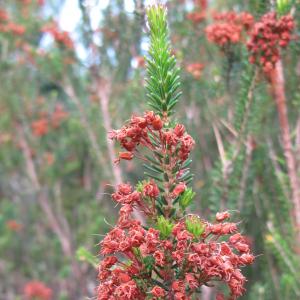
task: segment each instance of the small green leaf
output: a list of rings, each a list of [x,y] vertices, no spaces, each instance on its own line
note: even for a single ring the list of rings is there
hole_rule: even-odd
[[[81,247],[77,249],[76,253],[76,257],[78,260],[87,262],[95,268],[97,268],[98,264],[96,257],[90,252],[85,248],[83,247]]]

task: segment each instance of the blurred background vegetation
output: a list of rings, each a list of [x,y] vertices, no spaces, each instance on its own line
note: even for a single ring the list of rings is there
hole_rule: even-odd
[[[115,220],[116,210],[110,198],[114,185],[124,181],[136,183],[143,173],[142,166],[133,162],[114,165],[117,151],[107,138],[107,131],[121,126],[132,114],[145,111],[144,62],[148,41],[143,8],[150,2],[139,0],[75,0],[71,1],[55,0],[0,0],[0,300],[24,299],[24,286],[33,281],[41,281],[52,290],[52,299],[85,299],[93,296],[97,282],[95,266],[98,260],[99,242]],[[198,195],[193,208],[201,216],[211,219],[218,210],[233,209],[258,258],[252,267],[247,269],[247,292],[243,299],[267,300],[300,299],[299,245],[295,242],[295,230],[291,217],[292,206],[290,184],[283,149],[277,113],[269,83],[257,69],[249,64],[245,44],[239,43],[226,53],[206,39],[205,27],[213,21],[212,16],[215,11],[249,11],[256,19],[270,10],[276,1],[256,0],[205,1],[175,0],[167,2],[172,44],[181,72],[183,95],[178,105],[176,115],[196,141],[196,148],[193,154],[194,189]],[[298,23],[295,33],[296,37],[283,55],[288,111],[292,140],[299,171],[300,167],[300,50]],[[297,21],[300,4],[296,0],[292,8]],[[63,27],[75,23],[70,32],[66,32]],[[214,299],[212,293],[206,299]]]

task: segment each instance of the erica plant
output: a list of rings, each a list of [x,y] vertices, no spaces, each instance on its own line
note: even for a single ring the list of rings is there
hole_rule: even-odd
[[[193,139],[186,131],[184,125],[176,123],[172,117],[174,108],[180,96],[179,87],[179,71],[169,46],[166,10],[163,6],[152,6],[147,9],[148,24],[150,29],[150,48],[147,60],[147,75],[146,84],[148,103],[152,110],[146,112],[141,116],[134,115],[123,127],[110,133],[110,137],[120,143],[123,151],[119,153],[118,161],[138,158],[144,162],[146,178],[133,186],[129,183],[119,184],[112,196],[113,200],[120,204],[119,218],[116,225],[102,240],[100,254],[104,257],[99,266],[97,300],[115,299],[199,299],[201,287],[216,285],[219,290],[222,282],[229,287],[229,296],[225,297],[226,292],[217,294],[216,299],[235,299],[243,294],[246,279],[242,274],[240,268],[253,262],[254,258],[245,239],[238,231],[237,224],[230,221],[230,212],[220,212],[212,223],[186,211],[196,195],[190,186],[193,176],[188,169],[192,161],[188,158],[195,143]],[[132,213],[135,208],[143,215],[143,222],[134,218]]]

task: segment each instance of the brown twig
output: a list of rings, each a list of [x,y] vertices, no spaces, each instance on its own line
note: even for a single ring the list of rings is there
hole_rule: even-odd
[[[293,214],[293,218],[298,244],[300,244],[300,181],[297,172],[297,166],[296,161],[295,154],[293,150],[292,140],[290,131],[287,108],[287,101],[285,93],[285,83],[282,62],[280,59],[276,64],[273,70],[270,75],[270,79],[271,85],[272,90],[277,109],[280,128],[281,134],[282,145],[286,162],[289,180],[292,193]]]

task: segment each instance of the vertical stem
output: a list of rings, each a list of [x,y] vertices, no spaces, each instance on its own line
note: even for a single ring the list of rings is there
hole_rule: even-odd
[[[111,120],[109,112],[109,108],[110,90],[111,89],[110,82],[100,78],[96,83],[96,90],[98,97],[100,106],[102,113],[104,127],[106,132],[108,132],[112,131]],[[120,184],[122,181],[122,175],[120,166],[114,163],[115,159],[116,159],[115,152],[112,142],[107,137],[106,140],[107,144],[109,159],[110,157],[110,163],[115,183],[116,184]]]
[[[277,108],[278,115],[281,132],[281,137],[283,146],[284,154],[286,160],[288,175],[290,183],[292,194],[292,198],[294,222],[296,229],[297,240],[300,242],[300,181],[297,172],[297,166],[296,161],[295,154],[293,150],[292,142],[289,125],[287,107],[287,101],[285,93],[285,86],[283,68],[281,59],[276,64],[274,69],[270,75],[271,85],[275,100]]]
[[[246,156],[243,169],[240,185],[240,189],[239,196],[237,202],[237,207],[239,211],[242,211],[244,204],[245,199],[244,199],[247,187],[247,182],[248,174],[252,158],[253,148],[253,140],[251,136],[250,135],[247,137],[246,146]]]

